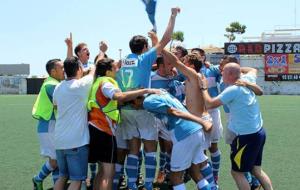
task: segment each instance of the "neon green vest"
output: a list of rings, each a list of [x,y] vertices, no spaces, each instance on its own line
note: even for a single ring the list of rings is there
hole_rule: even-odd
[[[120,114],[118,108],[118,104],[116,100],[110,100],[107,105],[103,106],[102,106],[97,102],[96,98],[96,94],[99,87],[100,86],[105,82],[109,82],[113,84],[116,88],[120,88],[119,87],[117,83],[113,78],[109,77],[100,77],[98,78],[97,78],[92,87],[89,97],[88,105],[88,109],[89,111],[93,108],[98,108],[107,116],[114,121],[118,123],[120,122]]]
[[[53,113],[54,109],[53,103],[52,103],[47,94],[45,86],[48,85],[56,85],[60,82],[55,79],[51,77],[48,77],[44,82],[42,86],[38,96],[34,104],[32,111],[32,116],[36,119],[43,119],[47,121],[49,121]]]

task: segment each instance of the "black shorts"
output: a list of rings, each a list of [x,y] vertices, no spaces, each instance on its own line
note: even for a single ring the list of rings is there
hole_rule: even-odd
[[[253,167],[256,166],[261,166],[263,153],[264,143],[265,145],[266,136],[264,128],[261,128],[259,131],[253,134],[245,135],[240,135],[236,137],[231,145],[231,159],[232,169],[233,171],[242,172],[248,172],[252,171]]]
[[[89,163],[103,162],[106,163],[116,163],[117,159],[117,145],[115,136],[110,135],[104,132],[89,124],[90,143],[89,146]]]

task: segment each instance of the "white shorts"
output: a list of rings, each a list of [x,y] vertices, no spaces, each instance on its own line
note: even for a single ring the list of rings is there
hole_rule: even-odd
[[[56,159],[56,154],[54,142],[54,136],[55,120],[51,120],[49,121],[48,132],[42,133],[38,133],[38,136],[40,144],[40,154],[45,157],[48,157],[52,159]]]
[[[128,145],[127,141],[123,138],[123,132],[124,128],[123,128],[119,126],[118,126],[115,132],[115,135],[117,143],[117,148],[122,149],[128,149]]]
[[[156,123],[158,130],[158,136],[163,139],[167,141],[171,141],[171,132],[168,130],[167,129],[166,124],[161,120],[157,118],[154,119],[156,119]]]
[[[212,118],[213,124],[213,128],[211,132],[211,143],[215,143],[219,142],[220,138],[221,139],[223,131],[223,127],[221,122],[220,111],[218,108],[214,108],[216,109],[212,109],[208,110],[208,111]]]
[[[204,132],[205,140],[205,142],[203,146],[206,151],[211,145],[211,132]],[[203,120],[212,122],[212,117],[208,114],[209,115],[204,115],[201,117]]]
[[[123,139],[129,140],[133,138],[134,137],[141,139],[148,140],[158,140],[158,130],[155,123],[155,119],[154,115],[145,110],[132,110],[122,109],[121,112],[121,122],[120,127],[123,127],[122,133],[123,137]]]
[[[225,113],[226,115],[226,120],[227,118],[226,124],[225,131],[224,129],[225,143],[228,144],[232,144],[233,141],[236,136],[237,135],[228,128],[228,124],[230,120],[230,115],[229,113]]]
[[[170,161],[171,167],[171,171],[175,172],[187,170],[190,167],[192,163],[194,164],[198,164],[203,162],[208,159],[206,155],[204,154],[204,150],[203,145],[205,141],[205,138],[201,129],[193,134],[184,139],[173,144],[172,152],[171,157],[171,163]]]

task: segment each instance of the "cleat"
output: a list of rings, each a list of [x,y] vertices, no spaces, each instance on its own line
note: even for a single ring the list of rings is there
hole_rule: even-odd
[[[144,179],[142,174],[139,174],[136,184],[138,188],[140,188],[144,187]]]
[[[40,181],[40,182],[35,180],[35,177],[32,178],[33,186],[33,190],[43,190],[43,184],[42,183],[44,182]]]
[[[118,189],[123,190],[127,190],[128,188],[127,189],[126,179],[125,175],[122,175],[119,180],[119,184]]]

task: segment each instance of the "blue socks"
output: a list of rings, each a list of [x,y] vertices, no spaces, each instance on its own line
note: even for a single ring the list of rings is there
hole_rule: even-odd
[[[39,173],[37,174],[39,175],[34,176],[34,180],[40,182],[44,180],[53,170],[53,169],[50,165],[49,161],[46,161],[42,167]]]
[[[150,153],[145,153],[145,183],[145,187],[147,190],[151,190],[153,189],[152,184],[154,180],[156,171],[156,163],[157,165],[156,158],[156,152],[148,152]]]
[[[217,152],[211,153],[211,160],[213,172],[214,179],[216,183],[217,183],[219,175],[220,163],[221,158],[221,154],[220,150],[215,151]]]
[[[126,171],[128,178],[128,188],[132,190],[136,190],[137,188],[136,184],[138,172],[138,164],[139,160],[138,156],[131,154],[130,153],[127,157]]]

